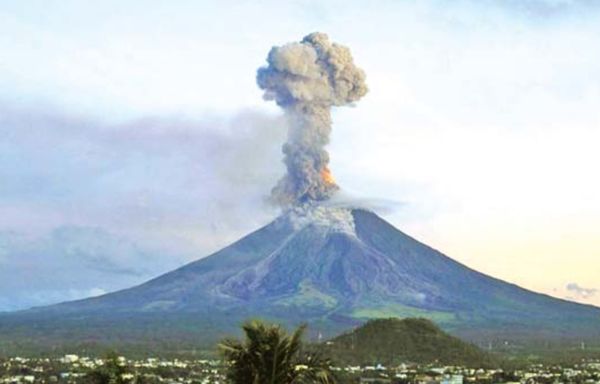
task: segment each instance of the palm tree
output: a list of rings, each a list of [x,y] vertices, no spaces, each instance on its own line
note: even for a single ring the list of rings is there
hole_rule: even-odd
[[[317,353],[303,351],[302,339],[306,326],[302,325],[289,336],[280,326],[266,324],[256,320],[245,323],[242,327],[246,337],[243,342],[233,339],[224,339],[219,346],[224,357],[229,364],[227,377],[232,384],[303,384],[313,383],[328,384],[334,382],[329,361]]]

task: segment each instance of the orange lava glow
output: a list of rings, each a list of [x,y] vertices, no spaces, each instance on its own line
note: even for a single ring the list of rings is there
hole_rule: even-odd
[[[335,180],[329,168],[325,167],[321,172],[321,177],[323,181],[327,184],[332,185],[336,185]]]

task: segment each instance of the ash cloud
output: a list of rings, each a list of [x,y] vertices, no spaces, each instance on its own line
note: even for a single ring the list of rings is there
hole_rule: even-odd
[[[217,115],[193,119],[155,116],[114,124],[87,117],[80,117],[50,109],[12,108],[0,103],[0,151],[4,158],[0,165],[0,229],[39,234],[64,225],[110,228],[120,233],[135,234],[136,238],[170,248],[177,242],[176,252],[209,252],[273,217],[277,212],[265,202],[264,185],[276,182],[284,172],[278,163],[279,151],[270,144],[284,139],[285,125],[284,119],[252,111],[244,111],[232,117]],[[185,233],[184,238],[172,239],[178,233]],[[197,249],[201,245],[208,245],[210,249]],[[221,233],[227,233],[226,238],[218,238]]]
[[[299,230],[309,225],[326,228],[330,231],[348,233],[346,234],[356,235],[355,229],[355,225],[351,210],[345,207],[333,207],[321,204],[304,204],[298,206],[292,207],[283,218],[283,220],[288,220],[295,230]]]
[[[21,309],[100,294],[140,283],[161,273],[166,263],[170,268],[180,264],[166,261],[162,252],[150,249],[100,228],[68,226],[64,226],[55,229],[46,235],[35,237],[12,231],[0,231],[0,253],[4,249],[5,257],[0,263],[0,311]]]
[[[111,291],[134,285],[212,252],[271,220],[278,210],[266,202],[264,186],[275,183],[282,174],[279,149],[271,143],[285,140],[285,119],[252,111],[242,111],[234,116],[204,115],[195,119],[173,116],[155,116],[112,124],[95,118],[75,115],[54,109],[35,106],[19,107],[0,101],[0,214],[0,311],[19,309],[82,297],[95,290]]]
[[[273,100],[284,109],[289,126],[288,138],[282,149],[287,173],[272,190],[272,199],[283,206],[290,206],[311,201],[325,200],[331,197],[339,188],[335,182],[328,167],[329,155],[325,148],[329,142],[332,124],[331,107],[348,105],[358,100],[368,92],[364,72],[354,64],[350,51],[347,47],[331,42],[325,33],[312,33],[303,38],[302,42],[295,42],[271,49],[267,59],[268,65],[259,69],[257,73],[257,85],[265,91],[264,96],[265,100]]]

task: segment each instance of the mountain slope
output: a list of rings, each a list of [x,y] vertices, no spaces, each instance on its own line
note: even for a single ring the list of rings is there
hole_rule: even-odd
[[[395,366],[406,362],[423,364],[437,362],[442,364],[481,367],[493,365],[493,358],[475,346],[447,334],[429,320],[417,318],[398,319],[394,318],[370,320],[360,327],[336,337],[327,343],[325,347],[330,356],[334,356],[337,364],[346,365],[371,365],[382,364],[386,366]]]
[[[167,339],[177,336],[183,339],[196,327],[210,329],[216,337],[235,328],[244,317],[259,316],[289,324],[306,321],[326,334],[334,335],[369,318],[388,317],[427,317],[457,334],[465,335],[474,340],[492,337],[587,338],[600,339],[600,309],[553,298],[534,293],[474,271],[404,234],[370,211],[317,206],[297,208],[222,250],[136,287],[94,298],[44,307],[0,317],[0,330],[12,335],[16,323],[25,337],[42,328],[56,335],[68,324],[71,329],[86,331],[95,327],[103,338],[112,338],[118,330],[121,335],[116,340],[127,340],[143,330],[163,339],[163,321],[169,324]],[[67,333],[74,339],[82,338],[77,331]]]

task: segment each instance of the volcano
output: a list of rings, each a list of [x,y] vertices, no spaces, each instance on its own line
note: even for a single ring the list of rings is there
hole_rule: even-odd
[[[0,317],[0,339],[45,340],[55,345],[67,339],[71,341],[110,340],[117,343],[148,339],[163,341],[189,341],[191,336],[210,342],[226,333],[232,332],[246,317],[260,317],[290,325],[308,322],[312,329],[332,336],[372,318],[403,317],[422,317],[430,319],[451,332],[474,341],[487,341],[493,338],[580,339],[600,339],[600,308],[575,303],[532,292],[473,270],[403,233],[372,212],[365,210],[315,205],[293,209],[272,222],[220,251],[135,287],[93,298],[8,314]]]

